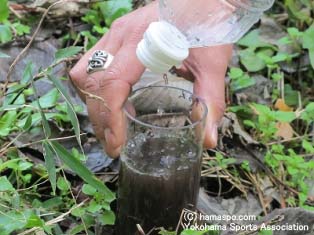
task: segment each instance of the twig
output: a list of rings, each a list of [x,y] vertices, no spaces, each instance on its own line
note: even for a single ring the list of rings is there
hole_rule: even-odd
[[[260,202],[263,209],[263,210],[265,217],[268,213],[267,214],[267,209],[266,207],[263,193],[260,188],[258,184],[258,181],[254,175],[249,172],[245,174],[250,178],[251,178],[252,181],[256,188]]]
[[[22,132],[20,133],[6,145],[0,150],[0,156],[2,156],[3,152],[4,152],[17,140],[20,136],[24,134],[24,132]]]
[[[41,71],[41,72],[37,74],[33,77],[34,81],[35,81],[40,78],[45,76],[49,69],[53,68],[65,62],[70,62],[74,60],[76,60],[79,58],[76,56],[73,57],[61,59],[57,61],[45,69]]]
[[[84,205],[84,203],[89,199],[85,199],[85,200],[81,202],[81,203],[76,206],[72,208],[68,211],[53,219],[46,222],[45,224],[46,226],[50,226],[57,223],[61,222],[64,218],[65,217],[70,214],[73,210],[80,207]],[[18,235],[24,235],[29,234],[42,228],[38,227],[34,227],[32,228],[27,230],[21,233],[17,234]]]
[[[137,229],[138,231],[141,235],[145,235],[145,233],[143,229],[140,224],[136,224]]]
[[[270,178],[273,182],[283,186],[285,188],[296,195],[299,195],[299,192],[296,190],[292,188],[276,177],[276,175],[257,157],[253,151],[246,146],[245,146],[241,143],[240,143],[245,151],[251,155],[257,162],[260,167],[268,174]]]
[[[19,189],[16,191],[19,192],[24,191],[28,191],[33,188],[41,185],[44,184],[50,180],[48,179],[45,180],[37,184],[35,184],[27,188]]]
[[[35,144],[42,143],[44,141],[48,141],[46,140],[53,141],[64,140],[69,139],[76,138],[76,135],[72,135],[72,136],[61,137],[57,138],[44,139],[33,142],[26,144],[24,144],[20,146],[17,147],[20,148],[24,148]],[[1,149],[0,153],[0,157],[3,153],[3,149]],[[79,135],[83,136],[81,135],[86,135],[86,133],[83,133]],[[14,147],[10,147],[5,150],[8,150],[12,148]],[[18,138],[16,138],[12,141],[14,141]]]
[[[39,22],[37,27],[32,36],[30,40],[26,46],[18,55],[12,63],[9,68],[6,79],[5,83],[2,90],[2,95],[6,93],[5,92],[10,81],[11,75],[13,71],[14,68],[18,62],[24,55],[30,47],[39,31],[43,22],[46,17],[48,13],[54,6],[63,2],[68,1],[66,0],[59,0],[48,7],[43,14]]]
[[[272,142],[265,144],[268,146],[276,144],[285,143],[285,142],[289,142],[297,140],[302,140],[306,137],[313,137],[314,135],[314,134],[306,134],[308,135],[299,136],[289,139],[285,140],[281,140]]]
[[[33,76],[33,80],[36,81],[41,78],[45,76],[48,71],[49,70],[57,66],[62,63],[67,62],[71,62],[72,60],[76,60],[79,58],[77,57],[69,57],[71,58],[66,58],[59,60],[46,68],[40,72]],[[29,86],[32,83],[27,83],[22,87],[19,89],[23,89]],[[16,92],[17,91],[14,91],[6,93],[5,92],[4,96],[7,96]]]
[[[282,185],[279,185],[279,189],[280,199],[281,208],[286,208],[286,203],[284,193],[285,195],[284,188]],[[285,179],[285,170],[282,162],[280,162],[279,167],[280,165],[279,172],[279,176],[282,181]]]
[[[105,107],[107,109],[111,112],[111,110],[108,105],[107,105],[105,100],[101,97],[93,94],[81,89],[82,88],[76,87],[80,92],[92,99],[95,99],[101,101],[102,103]]]

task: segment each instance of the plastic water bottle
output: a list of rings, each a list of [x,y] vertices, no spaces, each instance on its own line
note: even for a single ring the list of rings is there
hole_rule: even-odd
[[[144,66],[153,72],[165,74],[174,66],[180,66],[183,60],[187,58],[189,54],[189,48],[210,46],[233,43],[240,39],[260,18],[264,11],[270,8],[275,0],[159,0],[159,9],[160,21],[151,23],[146,31],[142,40],[138,45],[136,52],[137,56]]]

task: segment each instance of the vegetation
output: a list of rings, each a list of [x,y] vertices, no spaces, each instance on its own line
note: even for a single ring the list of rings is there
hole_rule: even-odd
[[[211,175],[218,175],[220,184],[225,175],[236,192],[244,196],[251,192],[259,199],[265,215],[276,208],[299,207],[309,210],[314,210],[313,174],[314,170],[314,64],[314,2],[309,0],[278,0],[262,21],[236,44],[236,62],[232,63],[228,72],[226,120],[232,120],[231,134],[221,133],[221,141],[226,145],[219,145],[217,149],[204,153],[203,178],[211,181]],[[68,78],[54,76],[53,69],[62,63],[77,60],[81,52],[88,50],[109,29],[112,22],[122,15],[131,11],[136,4],[130,0],[114,0],[93,3],[80,18],[75,20],[91,26],[86,30],[72,31],[64,30],[58,36],[63,45],[55,54],[54,61],[46,68],[39,68],[29,60],[20,81],[11,81],[10,77],[15,64],[9,70],[6,78],[0,78],[1,84],[0,103],[0,234],[96,234],[101,226],[114,226],[115,216],[113,203],[115,199],[115,184],[109,183],[110,189],[85,166],[86,158],[84,154],[81,137],[85,135],[81,130],[77,113],[82,112],[82,107],[74,104],[63,84]],[[6,0],[0,0],[0,60],[10,59],[10,55],[1,52],[2,48],[10,47],[14,41],[31,40],[37,26],[42,28],[40,14],[29,17],[20,17]],[[262,182],[269,179],[270,185],[279,195],[279,199],[266,200]],[[40,95],[35,85],[38,81],[48,82],[54,86],[49,92]],[[278,39],[266,34],[263,28],[267,22],[280,31]],[[68,138],[77,139],[78,148],[67,149],[59,143]],[[252,161],[237,159],[242,152],[237,152],[238,147],[248,153],[258,166],[255,170]],[[43,137],[21,145],[18,140],[27,136],[39,136],[44,133]],[[36,145],[40,147],[35,153],[43,158],[36,162],[32,156],[35,151],[27,151]],[[206,232],[184,231],[181,234],[203,234]],[[221,184],[215,195],[223,196]],[[161,231],[160,234],[169,235],[174,232]],[[253,145],[259,148],[258,153],[252,150]],[[260,234],[272,234],[267,231],[261,231]],[[54,135],[55,129],[59,131],[59,136]],[[70,137],[64,134],[71,133]]]

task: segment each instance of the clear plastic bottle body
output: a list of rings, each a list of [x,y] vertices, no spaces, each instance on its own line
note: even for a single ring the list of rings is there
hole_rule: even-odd
[[[187,58],[189,54],[189,48],[213,46],[223,44],[230,44],[235,42],[241,38],[260,18],[263,12],[272,6],[274,0],[179,0],[159,0],[160,21],[151,23],[144,35],[143,39],[138,45],[136,53],[138,58],[146,68],[156,73],[167,73],[172,67],[180,66],[183,60]]]
[[[203,47],[216,45],[233,43],[240,39],[260,18],[263,12],[272,6],[274,0],[193,0],[159,0],[160,21],[166,21],[180,30],[186,37],[191,47]]]

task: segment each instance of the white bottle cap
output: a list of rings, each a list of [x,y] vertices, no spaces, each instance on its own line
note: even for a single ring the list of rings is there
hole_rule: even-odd
[[[136,53],[138,58],[146,68],[150,70],[155,73],[167,73],[173,66],[177,66],[181,65],[182,61],[188,57],[189,53],[189,44],[185,36],[174,26],[164,21],[160,21],[151,23],[145,33],[143,38],[140,42],[137,47]]]

